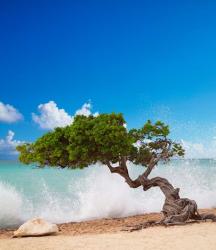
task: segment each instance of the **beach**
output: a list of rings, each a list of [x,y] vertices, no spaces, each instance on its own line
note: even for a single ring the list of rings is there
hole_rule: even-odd
[[[165,226],[151,226],[151,222],[161,218],[161,213],[151,213],[147,214],[113,219],[101,219],[75,223],[67,223],[59,225],[60,233],[55,236],[16,238],[11,238],[14,230],[7,230],[5,229],[0,231],[0,249],[3,250],[29,250],[33,249],[38,250],[53,250],[86,249],[90,249],[94,250],[99,249],[115,249],[124,250],[131,249],[135,250],[144,249],[158,249],[165,250],[174,249],[178,250],[182,249],[211,250],[216,249],[216,223],[211,222],[191,223],[184,225],[164,227]],[[142,224],[146,225],[149,221],[149,226],[140,230],[130,232],[131,229]],[[199,212],[211,212],[216,214],[216,209],[206,209]]]

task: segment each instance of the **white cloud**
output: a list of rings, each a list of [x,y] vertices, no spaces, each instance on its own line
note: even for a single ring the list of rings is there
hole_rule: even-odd
[[[84,103],[82,107],[75,112],[75,116],[78,115],[91,116],[89,115],[97,116],[100,114],[97,112],[93,114],[92,114],[91,110],[92,106],[91,103]]]
[[[17,146],[24,143],[24,141],[14,140],[14,137],[15,133],[13,131],[9,130],[7,135],[4,139],[0,139],[0,156],[6,157],[9,156],[17,155],[19,153],[16,150],[16,146]]]
[[[23,117],[21,113],[15,108],[11,105],[2,103],[1,101],[0,104],[0,121],[3,122],[12,123],[22,119]]]
[[[185,150],[185,158],[192,159],[197,159],[216,158],[216,140],[215,138],[211,138],[213,139],[209,142],[205,144],[201,143],[196,143],[183,140],[181,140],[181,143],[183,147]]]
[[[32,113],[32,118],[35,123],[39,124],[40,128],[45,129],[51,129],[51,130],[57,127],[64,127],[71,124],[75,117],[69,114],[63,109],[59,109],[57,105],[54,101],[50,101],[47,103],[38,105],[38,109],[40,114],[38,115],[34,113]],[[81,108],[75,112],[75,116],[77,115],[81,115],[88,116],[92,114],[91,111],[91,104],[89,103],[85,103]],[[93,114],[94,116],[98,116],[98,112]]]
[[[73,119],[73,117],[68,114],[64,109],[59,109],[57,105],[54,101],[49,101],[48,103],[42,104],[39,105],[38,108],[40,115],[35,115],[37,114],[32,113],[32,118],[34,122],[38,123],[41,128],[44,129],[53,129],[56,127],[64,127],[72,123]]]

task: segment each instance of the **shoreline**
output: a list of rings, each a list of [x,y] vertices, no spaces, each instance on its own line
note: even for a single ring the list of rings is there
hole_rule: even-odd
[[[189,250],[193,249],[200,250],[215,250],[216,242],[216,223],[212,222],[188,223],[186,225],[170,226],[166,227],[161,225],[151,226],[151,222],[145,228],[138,231],[128,231],[128,227],[135,226],[160,219],[162,215],[159,213],[147,213],[149,214],[138,215],[121,218],[107,218],[88,221],[59,224],[60,232],[55,236],[30,237],[18,238],[11,238],[14,230],[0,230],[0,249],[3,250],[43,250],[88,250],[108,250],[112,249],[119,250],[153,250],[157,249],[164,250]],[[216,214],[216,208],[212,209],[200,209],[199,211],[203,213],[208,212]]]
[[[102,234],[117,233],[130,230],[130,227],[137,226],[147,223],[145,227],[146,228],[152,227],[151,224],[152,221],[159,221],[162,217],[162,213],[145,213],[147,214],[136,215],[119,218],[105,218],[85,221],[79,222],[73,222],[58,224],[59,230],[58,236],[72,236],[93,235]],[[0,229],[0,239],[9,239],[12,237],[13,233],[17,228],[12,229]],[[216,214],[216,207],[211,209],[199,209],[200,213],[206,213],[204,212],[212,213]],[[158,225],[154,227],[162,227],[164,226]]]

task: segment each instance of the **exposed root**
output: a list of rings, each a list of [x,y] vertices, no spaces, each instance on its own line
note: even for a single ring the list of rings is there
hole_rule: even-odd
[[[186,199],[178,199],[174,200],[170,203],[168,200],[168,204],[165,202],[163,209],[164,218],[162,222],[165,225],[174,225],[187,224],[185,223],[191,220],[196,221],[200,221],[211,220],[216,223],[216,215],[212,214],[199,214],[196,202],[193,200],[188,199],[184,198]]]
[[[166,217],[159,221],[149,221],[144,223],[131,226],[127,226],[127,228],[122,230],[122,231],[126,231],[131,232],[137,231],[151,227],[156,226],[163,226],[167,227],[174,226],[182,226],[190,224],[205,222],[207,220],[211,220],[214,222],[216,222],[216,215],[212,214],[207,214],[207,213],[199,215],[198,217],[196,214],[195,219],[192,215],[192,218],[185,217],[186,213],[182,214],[184,215],[181,214],[173,216]]]
[[[201,220],[213,220],[211,221],[216,222],[216,215],[212,214],[205,213],[200,215],[201,216]]]
[[[156,221],[152,220],[153,221],[150,221],[143,223],[132,226],[128,226],[125,230],[124,228],[123,231],[128,231],[130,232],[137,231],[150,227],[158,225]]]

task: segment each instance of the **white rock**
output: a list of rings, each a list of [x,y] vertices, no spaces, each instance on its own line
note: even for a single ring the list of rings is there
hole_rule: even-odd
[[[46,221],[40,218],[36,218],[31,220],[30,220],[25,223],[19,227],[17,231],[14,232],[14,237],[35,236],[41,236],[53,234],[57,233],[59,231],[57,225],[49,223]]]

